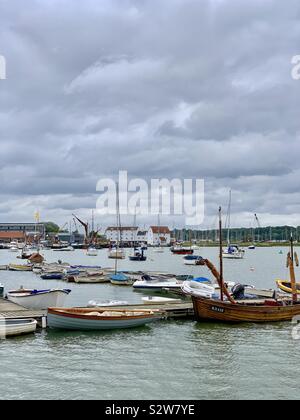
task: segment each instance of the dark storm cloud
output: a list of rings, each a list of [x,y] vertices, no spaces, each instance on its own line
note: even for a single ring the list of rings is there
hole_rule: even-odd
[[[212,217],[219,203],[226,203],[230,187],[234,193],[234,211],[237,224],[249,223],[254,211],[261,212],[270,223],[298,222],[300,194],[297,182],[299,172],[300,132],[298,112],[300,84],[291,79],[291,57],[299,53],[300,25],[300,6],[296,0],[285,3],[274,0],[202,0],[112,0],[77,2],[69,0],[28,0],[25,5],[19,0],[2,0],[0,4],[0,53],[7,58],[7,81],[0,81],[0,130],[1,220],[31,219],[35,208],[39,208],[44,218],[66,220],[73,210],[87,215],[96,202],[95,188],[99,177],[116,176],[119,170],[128,170],[133,177],[204,177],[206,181],[206,214]]]

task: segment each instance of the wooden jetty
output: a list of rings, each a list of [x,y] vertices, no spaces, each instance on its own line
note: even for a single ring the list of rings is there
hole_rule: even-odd
[[[47,315],[47,311],[37,311],[29,310],[23,307],[9,301],[5,299],[0,298],[0,317],[8,319],[16,318],[21,319],[34,319],[38,321],[38,325],[42,327],[46,325],[43,322],[43,317],[44,319]]]
[[[190,318],[194,317],[194,311],[192,302],[181,302],[183,303],[162,304],[154,305],[136,304],[128,305],[124,305],[113,307],[101,307],[101,309],[112,311],[115,309],[126,310],[142,309],[149,310],[159,310],[165,313],[166,319]]]

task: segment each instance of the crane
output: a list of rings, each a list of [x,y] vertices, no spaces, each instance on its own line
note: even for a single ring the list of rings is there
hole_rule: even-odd
[[[258,242],[260,242],[260,235],[261,225],[259,220],[257,214],[253,215],[255,216],[255,220],[257,224],[258,230]]]
[[[84,222],[77,217],[77,216],[73,214],[73,216],[75,219],[76,220],[84,227],[85,233],[85,242],[87,242],[89,237],[89,224]]]

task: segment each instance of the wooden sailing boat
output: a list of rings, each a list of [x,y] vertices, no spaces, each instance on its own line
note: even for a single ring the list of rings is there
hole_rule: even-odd
[[[227,248],[223,251],[223,258],[230,259],[239,259],[239,260],[244,258],[245,252],[244,250],[240,249],[238,245],[235,245],[231,244],[231,212],[232,196],[232,192],[230,189],[229,196],[229,201],[228,208],[227,221],[228,225],[227,234]]]
[[[120,207],[119,186],[118,182],[117,184],[116,199],[117,220],[118,237],[116,247],[111,249],[109,252],[108,258],[117,260],[120,259],[125,259],[126,257],[125,253],[123,248],[120,248],[120,243],[122,243],[122,229],[121,224]],[[115,271],[117,272],[117,263],[116,261]]]
[[[288,321],[292,320],[294,316],[300,315],[300,303],[297,299],[297,295],[294,265],[296,256],[293,249],[293,239],[291,239],[291,250],[288,256],[288,265],[290,270],[291,284],[293,295],[293,300],[287,299],[253,300],[235,301],[229,292],[225,284],[223,274],[222,241],[222,227],[221,208],[219,212],[220,246],[220,273],[209,260],[203,260],[203,265],[207,266],[215,277],[220,287],[221,292],[221,296],[217,299],[197,297],[191,293],[196,318],[199,322],[204,320],[236,323],[245,322],[275,322]]]

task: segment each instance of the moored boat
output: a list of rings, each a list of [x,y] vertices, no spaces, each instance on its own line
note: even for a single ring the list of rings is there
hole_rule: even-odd
[[[111,284],[121,286],[131,286],[135,283],[135,279],[123,273],[117,273],[110,276],[110,280]]]
[[[71,293],[71,290],[65,289],[34,290],[30,290],[21,288],[18,290],[12,290],[7,293],[7,299],[12,302],[24,307],[28,309],[43,310],[54,306],[63,306],[65,302],[66,297]]]
[[[87,255],[86,253],[87,256],[91,256],[95,257],[98,256],[98,252],[96,248],[94,247],[89,247],[87,251]]]
[[[109,280],[106,275],[102,274],[103,275],[95,275],[91,276],[87,275],[83,275],[73,276],[73,279],[75,283],[82,284],[92,284],[109,283]]]
[[[297,299],[297,292],[295,280],[294,261],[298,262],[298,258],[294,255],[293,240],[291,238],[291,250],[288,256],[288,266],[290,271],[293,299],[284,298],[245,300],[239,301],[234,299],[228,290],[225,284],[223,274],[222,243],[222,231],[221,208],[220,210],[220,226],[219,230],[220,240],[220,273],[208,259],[203,262],[208,267],[215,277],[219,285],[221,294],[219,298],[207,298],[199,296],[192,292],[188,294],[192,296],[192,299],[196,318],[199,322],[204,320],[235,323],[246,322],[252,322],[257,323],[290,321],[296,316],[300,316],[300,303]]]
[[[241,249],[238,245],[229,245],[223,252],[223,258],[230,259],[240,260],[244,258],[245,254],[245,250]]]
[[[13,264],[9,264],[8,268],[10,272],[11,271],[16,271],[25,272],[32,271],[33,268],[32,265],[21,265]]]
[[[276,283],[279,289],[286,293],[291,294],[293,293],[292,288],[291,282],[290,281],[278,280],[277,279]],[[298,281],[296,284],[297,294],[300,294],[300,284]]]
[[[72,252],[76,250],[71,246],[67,246],[69,247],[57,248],[56,248],[51,249],[55,252]]]
[[[64,278],[64,274],[62,273],[46,273],[42,275],[41,274],[41,279],[46,280],[63,280]]]
[[[88,302],[88,306],[89,308],[100,307],[111,307],[126,306],[130,304],[126,301],[111,300],[99,302],[93,300]]]
[[[130,261],[132,261],[143,262],[147,260],[147,258],[144,254],[144,250],[143,249],[139,250],[140,249],[135,248],[134,253],[135,254],[129,257]]]
[[[142,300],[143,304],[146,305],[156,305],[173,304],[177,304],[182,302],[182,300],[180,299],[168,298],[156,296],[149,296],[147,297],[143,297]]]
[[[192,255],[194,254],[194,250],[192,248],[178,247],[173,247],[172,246],[171,251],[174,255]]]
[[[37,327],[37,321],[33,319],[6,319],[2,318],[1,320],[0,318],[0,338],[6,338],[13,337],[30,334],[35,332]]]
[[[108,254],[108,258],[111,259],[125,259],[126,257],[124,250],[120,249],[111,249]]]
[[[152,323],[161,319],[163,315],[160,311],[140,310],[141,309],[131,310],[120,310],[114,309],[110,310],[97,308],[78,309],[74,308],[67,309],[53,308],[49,308],[48,313],[48,327],[55,329],[69,330],[90,331],[122,329],[140,327]]]

